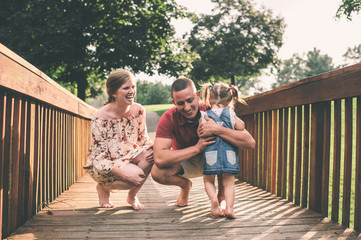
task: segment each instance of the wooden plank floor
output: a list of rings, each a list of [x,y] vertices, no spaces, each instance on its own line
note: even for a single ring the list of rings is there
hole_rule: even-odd
[[[8,239],[221,239],[225,238],[234,239],[357,239],[357,233],[345,228],[338,224],[332,223],[318,214],[296,206],[246,183],[236,182],[236,191],[235,212],[239,218],[230,220],[224,218],[212,219],[209,215],[209,201],[204,191],[202,178],[193,178],[193,187],[190,194],[189,205],[182,208],[173,206],[179,192],[177,187],[161,185],[153,181],[150,176],[139,194],[139,199],[146,205],[146,209],[139,211],[132,210],[126,202],[127,191],[119,191],[112,194],[112,201],[116,206],[112,209],[106,209],[98,208],[97,194],[95,188],[95,182],[87,175],[82,178],[67,191],[60,195],[56,200],[12,234]]]

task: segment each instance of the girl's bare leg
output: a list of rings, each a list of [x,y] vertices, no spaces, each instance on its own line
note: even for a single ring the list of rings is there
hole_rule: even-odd
[[[225,207],[226,209],[225,195],[223,185],[223,176],[221,175],[217,175],[218,189],[218,193],[217,195],[219,204],[220,212],[220,216],[225,216]]]
[[[205,189],[208,196],[211,202],[211,207],[210,214],[212,218],[216,218],[219,217],[220,214],[219,203],[217,196],[215,184],[215,175],[207,176],[205,175],[203,176]]]
[[[235,195],[234,186],[234,182],[235,178],[234,175],[228,174],[224,174],[223,177],[223,184],[225,196],[226,205],[225,214],[227,218],[234,219],[236,218],[236,215],[234,213],[234,193]]]

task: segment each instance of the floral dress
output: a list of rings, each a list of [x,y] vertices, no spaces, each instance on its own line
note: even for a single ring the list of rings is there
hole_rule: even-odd
[[[122,167],[132,162],[132,160],[148,146],[152,144],[152,142],[147,133],[145,114],[145,110],[140,104],[135,104],[136,111],[132,111],[131,115],[125,118],[108,120],[97,117],[94,117],[91,122],[91,147],[87,159],[87,165],[84,167],[92,178],[97,182],[105,185],[110,184],[115,181],[115,176],[110,171],[115,167]]]

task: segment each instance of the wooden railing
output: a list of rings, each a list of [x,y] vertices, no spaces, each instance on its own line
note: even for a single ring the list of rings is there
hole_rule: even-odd
[[[0,170],[0,233],[1,239],[6,237],[59,195],[84,174],[82,167],[86,160],[86,156],[90,141],[90,119],[95,110],[79,99],[75,97],[40,71],[4,46],[0,44]]]
[[[304,79],[247,99],[248,107],[239,107],[236,112],[245,121],[246,126],[255,138],[257,143],[255,150],[249,151],[242,151],[240,157],[241,179],[281,197],[302,207],[309,208],[345,226],[361,232],[361,161],[360,157],[361,141],[361,63],[352,66]]]

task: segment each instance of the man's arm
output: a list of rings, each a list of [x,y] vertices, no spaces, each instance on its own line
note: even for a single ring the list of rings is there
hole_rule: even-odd
[[[172,145],[172,139],[164,138],[155,138],[153,147],[154,155],[154,161],[157,166],[161,168],[164,167],[169,167],[175,164],[180,163],[189,159],[197,155],[198,154],[203,152],[206,146],[214,143],[214,137],[209,137],[205,138],[200,138],[196,145],[187,148],[176,150],[171,149]]]
[[[212,119],[211,119],[207,116],[205,116],[206,122],[201,124],[200,125],[198,130],[199,136],[200,138],[212,136],[216,135],[235,146],[245,149],[253,149],[255,146],[255,141],[251,135],[246,129],[242,130],[239,130],[227,128],[222,126],[218,124]]]

